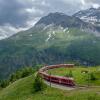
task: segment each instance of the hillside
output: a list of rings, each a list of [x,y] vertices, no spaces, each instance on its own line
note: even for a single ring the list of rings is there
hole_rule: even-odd
[[[87,88],[83,89],[77,89],[77,93],[76,90],[70,91],[66,91],[53,88],[50,88],[49,86],[42,92],[33,93],[33,87],[34,75],[27,77],[19,80],[10,85],[6,88],[0,91],[0,100],[52,100],[56,99],[57,100],[61,100],[62,97],[62,100],[91,100],[89,99],[94,100],[99,100],[100,96],[100,88],[91,88],[85,89]]]
[[[8,78],[6,77],[10,75],[9,74],[22,67],[29,66],[33,66],[39,64],[53,64],[62,63],[70,61],[73,61],[78,62],[82,64],[89,65],[100,65],[100,41],[100,37],[98,37],[94,34],[92,29],[90,28],[94,26],[89,25],[77,18],[76,18],[59,13],[53,13],[40,19],[40,21],[32,28],[26,31],[23,31],[7,39],[0,41],[0,78]],[[50,24],[48,21],[48,20],[51,22]],[[81,26],[81,25],[85,27],[84,28],[82,27]],[[87,31],[86,28],[86,27],[88,27]]]

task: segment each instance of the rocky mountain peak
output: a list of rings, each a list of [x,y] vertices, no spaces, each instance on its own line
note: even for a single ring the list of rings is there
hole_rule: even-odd
[[[100,26],[100,7],[98,8],[88,8],[90,9],[80,11],[74,14],[73,16],[76,17],[80,18],[82,21],[90,23],[96,26]]]

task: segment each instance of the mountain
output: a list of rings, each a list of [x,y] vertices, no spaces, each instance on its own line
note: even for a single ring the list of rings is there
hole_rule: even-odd
[[[86,10],[85,10],[77,12],[77,13],[72,16],[74,16],[79,18],[85,22],[91,23],[92,24],[96,26],[99,26],[100,28],[100,8],[95,9],[97,8],[91,8]]]
[[[42,28],[46,29],[48,25],[48,27],[54,26],[52,27],[60,26],[64,28],[74,28],[72,27],[77,28],[78,28],[85,31],[90,31],[94,33],[94,31],[98,31],[95,26],[94,26],[91,24],[89,24],[81,20],[77,17],[73,16],[69,16],[63,13],[59,13],[58,12],[54,13],[51,13],[48,15],[42,18],[36,23],[35,28],[39,28],[37,29],[41,28],[44,29]]]
[[[87,24],[86,24],[78,18],[71,16],[67,16],[66,14],[55,12],[57,13],[51,13],[48,15],[42,18],[36,23],[35,27],[41,26],[44,27],[48,25],[60,26],[64,28],[69,27],[76,27],[80,28],[81,24],[85,27],[85,24],[87,27]]]
[[[66,28],[74,28],[72,27],[77,28],[85,32],[89,32],[95,34],[96,36],[100,36],[100,27],[98,26],[96,26],[90,23],[83,21],[85,20],[81,20],[81,18],[76,17],[78,16],[72,15],[74,16],[69,16],[63,13],[59,13],[57,12],[55,13],[51,13],[48,15],[40,19],[36,24],[34,28],[38,30],[38,29],[43,30],[44,30],[51,27],[53,28],[54,27],[58,27],[59,26],[65,29]]]
[[[96,33],[97,32],[93,31],[97,29],[91,24],[89,24],[83,21],[76,17],[72,16],[68,16],[62,13],[57,13],[59,12],[55,13],[50,13],[49,15],[45,16],[38,21],[34,27],[26,31],[19,32],[19,33],[12,36],[4,40],[0,41],[0,78],[6,78],[13,72],[22,67],[29,66],[33,66],[39,64],[51,64],[64,63],[72,61],[78,62],[85,65],[100,65],[100,37],[96,35]]]

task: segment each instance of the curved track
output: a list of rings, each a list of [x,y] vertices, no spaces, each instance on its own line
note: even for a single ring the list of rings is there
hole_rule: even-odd
[[[47,71],[51,69],[58,68],[66,67],[67,68],[73,68],[74,66],[74,64],[57,64],[59,65],[55,65],[45,66],[38,71],[38,73],[42,78],[50,83],[55,83],[59,85],[65,86],[74,87],[75,85],[74,79],[73,78],[65,77],[64,77],[53,75],[48,74]]]

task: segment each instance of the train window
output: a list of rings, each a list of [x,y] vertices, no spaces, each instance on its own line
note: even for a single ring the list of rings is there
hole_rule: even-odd
[[[61,80],[64,82],[66,82],[66,80],[64,79]]]
[[[58,78],[52,77],[50,78],[53,80],[58,80]]]

